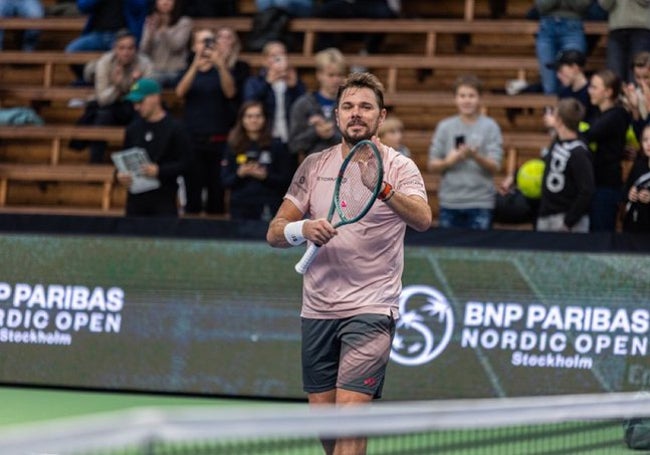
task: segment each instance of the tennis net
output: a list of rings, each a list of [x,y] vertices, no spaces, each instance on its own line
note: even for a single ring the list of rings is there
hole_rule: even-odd
[[[650,395],[626,393],[415,402],[386,402],[360,407],[308,409],[306,405],[233,409],[229,408],[152,408],[128,410],[10,428],[0,431],[0,453],[9,455],[38,454],[112,455],[293,454],[322,454],[319,439],[368,437],[368,454],[427,454],[500,455],[619,454],[630,453],[624,441],[624,421],[650,415]]]

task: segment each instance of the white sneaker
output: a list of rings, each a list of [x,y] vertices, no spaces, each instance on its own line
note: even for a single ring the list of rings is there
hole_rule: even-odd
[[[505,85],[505,90],[508,95],[515,95],[520,93],[529,86],[526,80],[520,79],[513,79],[507,81]]]
[[[83,99],[79,98],[73,98],[68,101],[67,107],[72,108],[80,108],[85,107],[86,103],[87,102]]]

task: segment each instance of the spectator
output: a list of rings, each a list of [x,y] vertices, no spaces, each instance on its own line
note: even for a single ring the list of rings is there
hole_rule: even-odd
[[[593,159],[596,190],[592,203],[590,214],[590,231],[615,231],[618,209],[621,201],[622,179],[622,161],[625,155],[626,139],[627,131],[630,124],[630,115],[620,103],[621,85],[620,79],[609,69],[598,71],[591,77],[589,91],[591,101],[598,109],[598,114],[590,120],[588,128],[583,134],[583,139],[594,154]]]
[[[607,67],[625,82],[633,82],[633,77],[631,67],[633,56],[643,51],[650,51],[650,2],[643,0],[598,0],[601,7],[608,12],[609,33],[607,43]]]
[[[355,19],[359,18],[380,19],[389,19],[398,17],[401,9],[401,4],[399,1],[383,0],[324,0],[321,5],[314,10],[314,17],[341,19]],[[383,40],[383,34],[364,34],[364,47],[362,51],[363,54],[372,54],[378,52]],[[318,49],[322,49],[330,47],[335,47],[340,48],[342,44],[341,37],[329,33],[320,35],[318,42]]]
[[[212,17],[226,17],[238,15],[237,0],[186,0],[183,14],[193,18]]]
[[[458,115],[442,120],[437,127],[429,151],[429,170],[442,174],[438,195],[440,208],[439,223],[440,227],[460,227],[485,230],[491,228],[492,214],[495,203],[495,188],[493,177],[500,169],[503,152],[501,131],[497,123],[491,118],[480,114],[480,104],[481,84],[478,78],[472,75],[458,77],[454,89]]]
[[[77,0],[77,7],[82,14],[88,15],[88,19],[80,37],[77,38],[68,44],[65,50],[67,52],[107,51],[113,47],[117,31],[127,28],[135,38],[137,44],[139,43],[144,23],[149,6],[149,0]],[[83,84],[83,66],[73,65],[72,69],[76,76],[75,84]]]
[[[271,125],[273,138],[279,138],[283,143],[288,144],[289,134],[289,118],[292,107],[296,100],[306,92],[305,86],[298,76],[297,72],[288,61],[286,47],[282,42],[272,41],[266,44],[263,49],[264,61],[264,66],[260,71],[258,75],[249,77],[244,87],[244,100],[255,100],[260,101],[264,104],[266,116]]]
[[[230,132],[224,160],[222,164],[222,179],[224,186],[230,188],[230,217],[234,220],[249,219],[269,221],[278,209],[288,185],[291,175],[287,162],[288,152],[285,145],[277,139],[272,139],[261,101],[246,101],[241,107],[235,127]]]
[[[556,133],[556,139],[544,158],[545,166],[543,178],[542,193],[536,227],[538,231],[580,232],[585,233],[589,232],[589,209],[595,189],[595,185],[591,153],[578,137],[580,123],[585,113],[585,108],[579,101],[573,98],[561,99],[550,115],[552,119],[551,123]]]
[[[133,120],[133,107],[131,102],[124,99],[134,82],[143,77],[150,77],[152,70],[151,61],[137,50],[136,39],[128,30],[122,30],[116,34],[113,50],[106,53],[96,61],[88,64],[85,69],[85,76],[87,80],[94,81],[96,109],[92,123],[97,126],[126,125]],[[106,146],[106,141],[93,141],[90,146],[90,163],[103,163]]]
[[[411,155],[409,148],[403,143],[404,124],[398,117],[389,115],[387,116],[382,125],[379,126],[378,133],[379,140],[384,144],[396,150],[406,157],[410,157]]]
[[[545,94],[558,94],[558,85],[555,71],[548,65],[553,65],[559,52],[568,49],[573,49],[585,54],[587,47],[583,24],[583,19],[590,5],[591,0],[564,0],[560,2],[556,0],[536,0],[535,5],[540,14],[539,25],[539,30],[536,36],[536,51],[539,62],[542,87]]]
[[[593,117],[597,113],[597,109],[591,102],[588,89],[589,85],[589,80],[586,75],[584,70],[586,62],[585,54],[578,50],[572,49],[568,49],[559,52],[554,63],[547,65],[554,70],[560,83],[558,94],[558,99],[571,98],[576,98],[585,108],[585,114],[584,118],[587,120]]]
[[[140,171],[142,175],[160,180],[160,188],[137,194],[129,192],[127,196],[126,216],[159,216],[174,217],[178,215],[177,200],[177,179],[185,170],[190,160],[190,142],[186,131],[180,123],[164,110],[161,100],[161,87],[154,79],[140,79],[132,88],[127,98],[134,106],[139,115],[126,129],[124,147],[128,148],[137,147],[145,149],[152,163],[143,165]],[[128,186],[132,181],[132,175],[128,173],[117,173],[118,182]]]
[[[224,154],[228,133],[234,124],[239,87],[248,75],[248,66],[238,61],[239,49],[239,42],[235,33],[227,28],[220,29],[216,34],[210,29],[203,28],[194,32],[192,42],[193,60],[176,87],[176,95],[184,100],[184,122],[191,136],[194,160],[190,169],[185,177],[187,195],[186,214],[198,214],[204,210],[209,214],[223,214],[225,210],[220,164]],[[205,205],[203,198],[204,188],[206,192]]]
[[[648,117],[648,110],[650,98],[650,52],[643,51],[634,56],[633,63],[633,73],[634,81],[623,85],[623,90],[624,96],[623,101],[625,106],[631,114],[635,136],[640,139],[643,129],[649,120]]]
[[[344,80],[346,69],[345,58],[339,50],[334,48],[330,48],[319,52],[315,55],[316,77],[319,87],[317,91],[306,93],[298,98],[292,106],[290,118],[289,151],[300,159],[309,154],[321,151],[338,143],[342,139],[334,118],[334,112],[338,88]]]
[[[313,12],[313,0],[256,0],[255,2],[258,13],[259,12],[272,8],[279,8],[287,12],[291,17],[311,17]]]
[[[182,0],[156,0],[155,10],[146,18],[140,49],[151,58],[154,68],[153,77],[164,87],[175,86],[187,64],[189,52],[189,42],[192,26],[192,20],[186,16],[181,16]]]
[[[0,17],[20,17],[32,19],[39,19],[44,17],[44,8],[40,0],[0,0]],[[35,51],[40,34],[40,30],[25,30],[23,34],[21,49],[24,51]],[[0,50],[3,49],[4,31],[0,29]]]
[[[624,188],[627,198],[623,222],[623,232],[637,232],[650,233],[650,125],[646,125],[643,129],[641,136],[641,152],[637,156],[633,166],[629,174]]]

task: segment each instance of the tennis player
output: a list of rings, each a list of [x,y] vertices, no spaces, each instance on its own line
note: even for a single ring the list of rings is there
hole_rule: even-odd
[[[299,245],[306,240],[323,246],[304,276],[302,312],[302,353],[303,385],[311,405],[327,404],[348,405],[364,403],[380,397],[394,332],[394,321],[398,316],[398,305],[403,267],[403,241],[407,225],[418,231],[425,231],[430,227],[432,219],[422,175],[413,161],[379,142],[375,136],[386,115],[383,100],[383,85],[374,75],[367,73],[352,73],[338,90],[335,117],[342,136],[342,142],[321,152],[308,155],[296,172],[285,198],[267,232],[267,240],[271,246],[284,248]],[[348,151],[358,142],[370,138],[378,147],[383,159],[384,181],[378,198],[366,216],[357,222],[334,229],[327,217],[338,172]],[[347,439],[335,441],[322,441],[327,454],[365,454],[366,439]]]

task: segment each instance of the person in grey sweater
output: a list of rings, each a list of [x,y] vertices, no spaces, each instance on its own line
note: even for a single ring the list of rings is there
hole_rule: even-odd
[[[609,33],[607,44],[607,67],[613,71],[625,82],[634,82],[634,78],[632,64],[634,56],[643,51],[650,51],[650,0],[598,0],[601,7],[609,13],[608,19]]]
[[[326,149],[340,142],[341,136],[334,120],[334,109],[338,87],[343,81],[346,70],[346,63],[343,55],[337,48],[328,48],[316,54],[315,61],[316,76],[319,86],[318,91],[305,93],[296,100],[291,109],[289,124],[290,128],[288,145],[291,153],[301,158],[312,153]]]
[[[429,151],[429,170],[442,175],[438,191],[439,205],[439,227],[458,227],[487,230],[491,227],[496,191],[493,179],[495,174],[500,170],[503,153],[501,130],[495,120],[482,114],[480,110],[481,83],[479,79],[472,75],[465,75],[458,78],[455,84],[455,99],[459,114],[443,120],[437,125]]]

